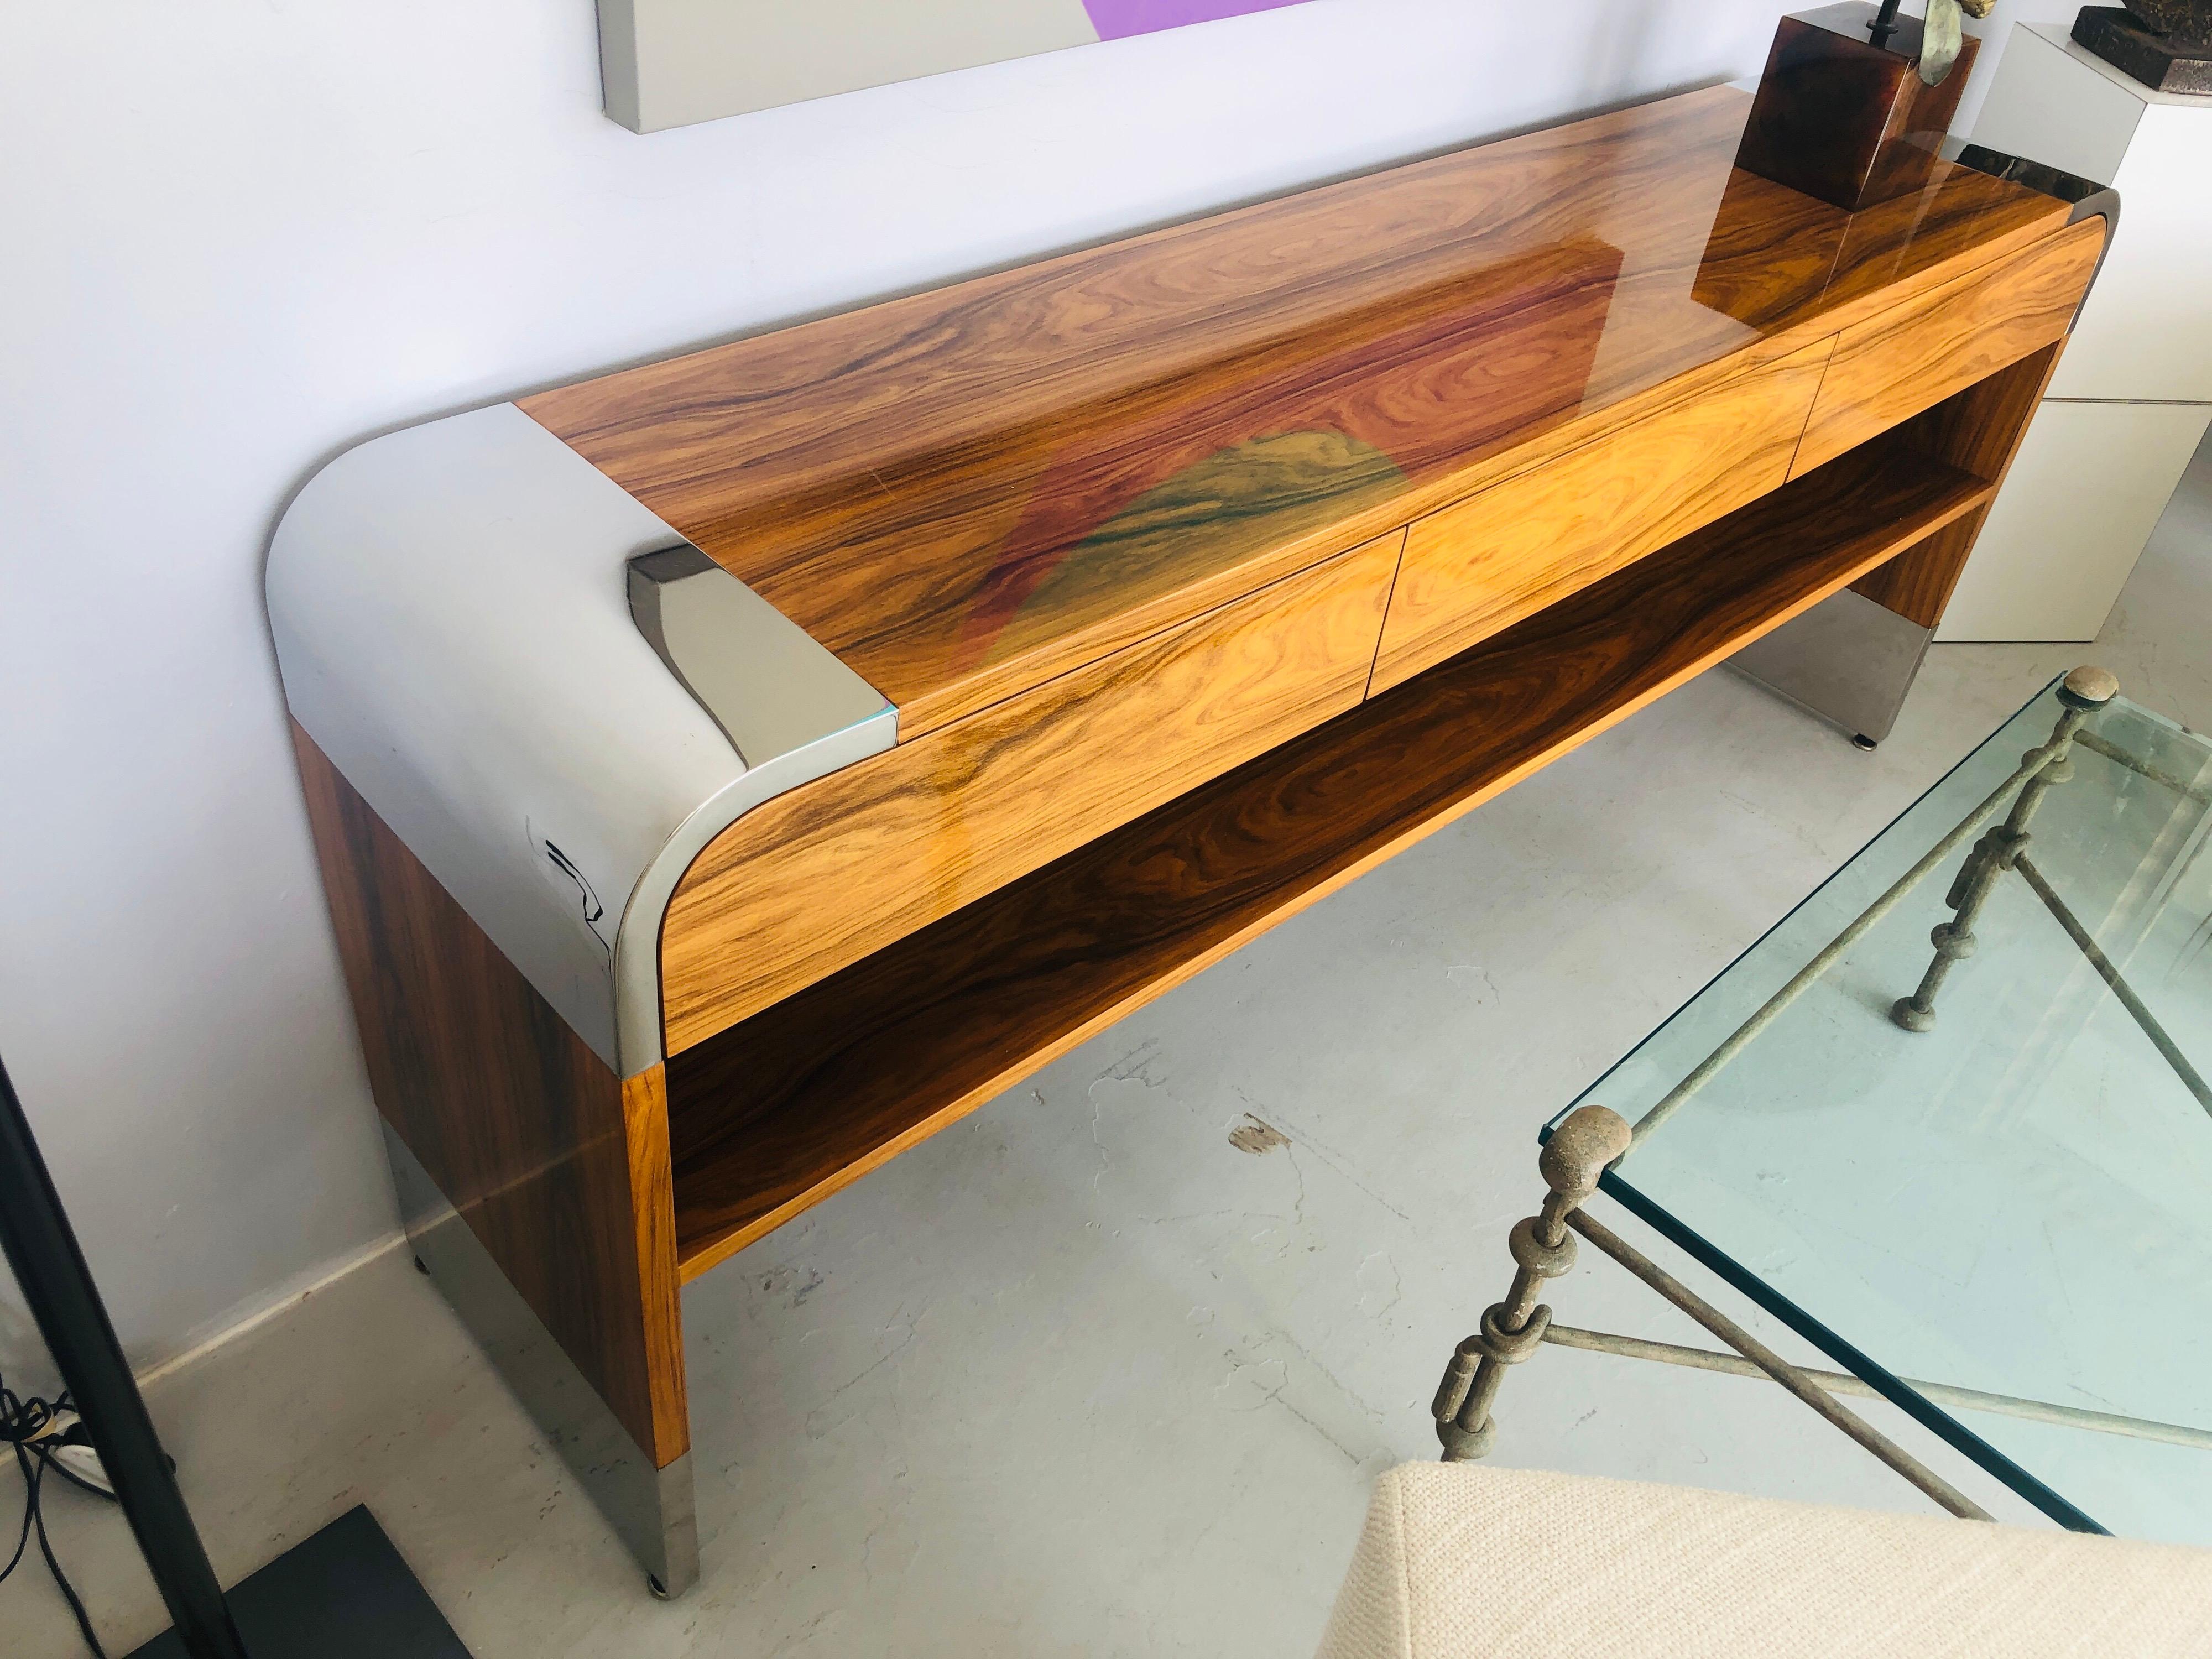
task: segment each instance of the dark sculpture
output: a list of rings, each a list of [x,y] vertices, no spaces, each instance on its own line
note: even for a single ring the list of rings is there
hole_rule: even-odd
[[[2125,8],[2087,5],[2079,13],[2072,31],[2073,39],[2095,55],[2117,66],[2143,84],[2165,92],[2212,94],[2212,0],[2125,0]]]
[[[2125,9],[2153,33],[2163,36],[2170,35],[2200,42],[2212,36],[2212,0],[2126,0]]]

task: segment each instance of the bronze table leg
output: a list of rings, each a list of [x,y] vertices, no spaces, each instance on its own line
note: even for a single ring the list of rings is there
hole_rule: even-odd
[[[1432,1408],[1445,1461],[1468,1461],[1484,1456],[1495,1439],[1496,1425],[1491,1412],[1506,1366],[1523,1361],[1542,1340],[1552,1310],[1535,1302],[1544,1279],[1565,1274],[1574,1264],[1577,1248],[1567,1228],[1567,1217],[1595,1192],[1605,1167],[1628,1150],[1632,1131],[1624,1119],[1601,1104],[1579,1107],[1555,1130],[1540,1154],[1540,1171],[1551,1189],[1539,1214],[1517,1222],[1509,1238],[1516,1271],[1506,1297],[1484,1312],[1480,1332],[1460,1343],[1447,1369]]]
[[[2105,670],[2084,665],[2068,673],[2057,694],[2064,708],[2043,752],[2052,758],[2025,782],[2006,823],[1986,832],[1963,865],[1945,900],[1956,914],[1952,921],[1938,924],[1930,935],[1936,952],[1917,991],[1893,1005],[1892,1017],[1900,1027],[1917,1032],[1932,1029],[1936,1021],[1935,997],[1954,962],[1972,954],[1977,944],[1972,928],[2000,875],[2012,867],[2029,842],[2028,826],[2049,787],[2069,781],[2073,774],[2070,753],[2074,735],[2089,713],[2105,706],[2118,691],[2117,679]]]

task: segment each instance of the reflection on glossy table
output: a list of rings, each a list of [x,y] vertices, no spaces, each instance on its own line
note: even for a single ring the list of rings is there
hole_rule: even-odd
[[[2212,1118],[2022,878],[1998,879],[1975,927],[1976,949],[1954,966],[1931,1029],[1912,1033],[1893,1021],[1892,1005],[1918,984],[1967,842],[1607,1174],[1603,1188],[2050,1513],[2071,1505],[2108,1530],[2133,1536],[2212,1545],[2212,1447],[1935,1402],[1900,1377],[2204,1432],[2212,1419]],[[2089,717],[2073,750],[2073,775],[2045,795],[2032,830],[2034,864],[2178,1046],[2202,1068],[2212,1051],[2212,743],[2119,697]],[[2033,702],[1586,1093],[1633,1121],[1644,1115],[2049,738],[2060,708],[2055,688]]]
[[[1893,307],[1914,290],[2038,241],[2065,213],[2049,199],[1944,163],[1936,186],[1854,216],[1732,167],[1749,100],[1717,88],[1424,161],[531,397],[520,405],[899,705],[902,742],[1092,656],[1470,493],[1483,465],[1556,431],[1564,448],[1637,411],[1644,393],[1683,398],[1699,370],[1736,374]],[[2072,272],[2053,292],[2063,325],[2081,288]],[[1825,447],[1824,459],[1894,421],[1893,415]]]

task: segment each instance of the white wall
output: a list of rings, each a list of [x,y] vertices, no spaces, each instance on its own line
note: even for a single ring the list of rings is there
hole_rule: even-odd
[[[0,1042],[133,1357],[157,1360],[389,1237],[394,1216],[300,807],[258,591],[266,540],[283,504],[323,459],[368,434],[598,370],[1301,182],[1667,89],[1756,71],[1779,0],[1335,0],[639,138],[600,116],[590,0],[105,0],[94,6],[6,0],[0,66]],[[0,1299],[0,1367],[40,1372],[21,1312]]]

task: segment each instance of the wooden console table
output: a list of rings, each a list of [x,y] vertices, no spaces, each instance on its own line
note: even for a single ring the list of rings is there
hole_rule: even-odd
[[[1852,217],[1731,167],[1748,99],[1717,88],[1424,161],[386,435],[331,462],[287,514],[270,557],[269,599],[319,857],[409,1227],[419,1253],[664,1591],[696,1575],[678,1287],[1247,939],[1697,673],[1839,592],[1925,643],[2101,256],[2111,208],[1948,163],[1924,192]]]

